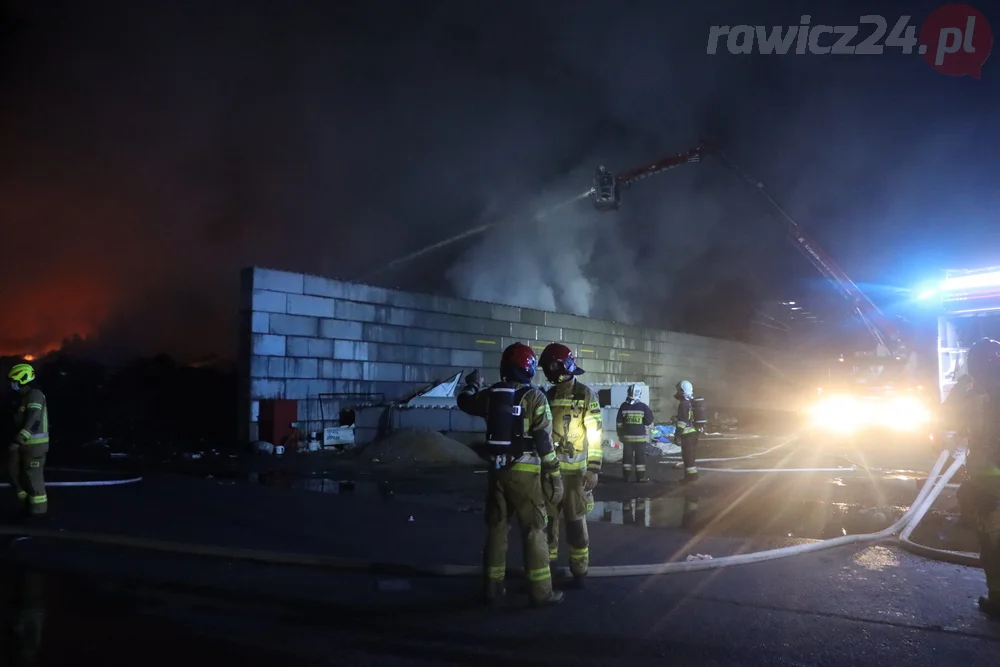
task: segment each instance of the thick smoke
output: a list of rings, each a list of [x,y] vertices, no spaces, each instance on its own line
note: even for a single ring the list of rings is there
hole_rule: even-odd
[[[425,291],[447,289],[478,298],[664,326],[711,314],[730,317],[746,300],[796,276],[814,274],[783,242],[780,228],[750,191],[712,162],[681,167],[626,191],[620,213],[601,215],[583,201],[537,218],[537,212],[586,190],[597,163],[618,170],[691,147],[704,138],[718,140],[809,226],[859,281],[891,283],[901,257],[960,264],[970,248],[985,248],[980,231],[996,210],[997,163],[992,157],[997,69],[987,65],[982,82],[940,76],[912,57],[835,58],[705,55],[709,25],[796,24],[799,13],[747,10],[739,2],[699,7],[641,0],[619,10],[596,0],[509,3],[495,13],[474,2],[403,3],[386,0],[334,8],[323,3],[235,2],[112,3],[6,3],[0,13],[0,48],[5,68],[0,68],[0,191],[7,253],[0,275],[9,298],[0,323],[0,351],[50,347],[67,336],[93,334],[120,353],[164,349],[190,356],[235,353],[238,270],[252,264],[356,279],[395,258],[487,222],[497,225],[457,260],[447,250],[395,270],[385,283]],[[822,22],[843,26],[857,21],[846,9]]]

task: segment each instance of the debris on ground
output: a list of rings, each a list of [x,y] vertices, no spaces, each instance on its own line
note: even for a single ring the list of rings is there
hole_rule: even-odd
[[[711,560],[714,558],[710,555],[704,554],[692,554],[687,556],[686,560],[689,562],[691,561],[706,560]]]
[[[476,465],[484,463],[482,459],[468,446],[437,431],[405,428],[395,431],[387,437],[367,445],[359,454],[359,460],[366,462],[384,464]]]

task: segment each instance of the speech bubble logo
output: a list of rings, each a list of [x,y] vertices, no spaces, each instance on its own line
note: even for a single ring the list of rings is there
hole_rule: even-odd
[[[982,67],[989,56],[993,45],[992,30],[985,16],[972,6],[963,4],[948,4],[937,8],[925,20],[921,26],[918,40],[919,50],[929,65],[939,72],[951,76],[971,76],[979,80]]]

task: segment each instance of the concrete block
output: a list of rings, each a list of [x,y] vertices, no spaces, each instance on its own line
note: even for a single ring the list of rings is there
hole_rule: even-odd
[[[368,380],[382,382],[398,382],[403,381],[403,373],[404,366],[401,364],[374,362],[364,362],[363,367],[363,379]]]
[[[393,307],[379,307],[377,310],[377,320],[379,323],[407,327],[419,327],[424,328],[423,321],[428,315],[419,311],[412,310]]]
[[[516,323],[510,323],[508,334],[504,334],[516,338],[521,338],[527,340],[537,340],[537,328],[535,325]]]
[[[369,345],[370,360],[384,362],[446,366],[450,364],[452,351],[447,349],[384,344]]]
[[[283,314],[287,312],[287,294],[279,292],[264,290],[254,290],[251,299],[252,310],[256,312],[263,312]]]
[[[269,372],[269,361],[276,358],[275,357],[271,357],[252,355],[250,361],[250,377],[261,378],[280,377],[282,376],[272,376]]]
[[[334,319],[324,319],[320,321],[320,335],[325,338],[348,340],[362,340],[363,324],[358,322],[350,322]]]
[[[363,363],[356,361],[348,361],[322,360],[320,366],[320,378],[324,379],[341,380],[363,380]]]
[[[250,405],[249,418],[251,422],[259,422],[260,401],[256,400],[251,400]]]
[[[303,274],[294,273],[263,268],[254,267],[253,286],[256,289],[268,290],[278,292],[301,294],[303,293],[304,278]]]
[[[342,300],[336,300],[334,303],[334,311],[332,316],[340,320],[356,322],[373,322],[377,321],[377,309],[375,305]]]
[[[285,336],[265,334],[252,334],[252,340],[251,351],[253,355],[268,356],[278,356],[283,357],[286,353],[286,340]]]
[[[282,379],[286,378],[286,357],[268,357],[267,377],[273,379]]]
[[[270,315],[266,312],[253,312],[251,316],[251,323],[250,327],[252,333],[260,333],[264,334],[271,333],[270,328]]]
[[[502,355],[502,352],[483,352],[483,362],[479,369],[496,369],[499,367]],[[535,350],[537,355],[541,352],[539,350]]]
[[[363,324],[361,339],[371,343],[398,344],[405,344],[405,330],[401,328],[387,325],[377,324]]]
[[[425,429],[439,431],[447,431],[450,427],[450,410],[427,408],[414,408],[412,409],[399,409],[398,414],[400,420],[399,424],[400,428],[406,428]]]
[[[521,322],[521,309],[515,306],[504,306],[494,303],[490,309],[490,316],[495,320],[499,320],[502,322]]]
[[[537,326],[536,338],[537,340],[546,344],[553,342],[563,342],[563,332],[560,328],[544,326]]]
[[[335,317],[335,300],[330,298],[307,295],[289,295],[287,302],[288,313],[291,315],[300,315],[323,318],[330,318]]]
[[[332,358],[343,360],[349,360],[366,361],[370,360],[369,344],[365,342],[352,341],[346,340],[338,340],[334,342]]]
[[[270,317],[271,334],[291,336],[317,337],[319,334],[319,318],[294,315],[283,315],[275,314]]]
[[[464,368],[481,368],[483,365],[483,351],[452,350],[450,354],[450,366]]]
[[[399,290],[391,290],[384,301],[379,302],[389,306],[398,308],[431,312],[448,312],[447,303],[450,299],[420,293],[397,291]]]
[[[317,359],[309,358],[285,358],[285,377],[291,379],[315,379],[319,377],[319,363]]]
[[[293,357],[332,358],[334,353],[334,342],[328,339],[304,337],[287,337],[287,349],[286,356]]]
[[[546,311],[537,310],[528,308],[520,308],[520,322],[524,324],[542,325],[546,325]]]
[[[465,413],[458,409],[452,409],[447,411],[449,413],[450,421],[449,431],[458,432],[465,432],[478,433],[485,432],[485,420],[481,418],[472,416]]]
[[[251,400],[260,400],[284,398],[285,382],[284,380],[252,378],[250,388]]]
[[[332,298],[341,297],[345,296],[346,289],[343,282],[325,277],[310,275],[305,275],[303,283],[303,293],[307,295]]]
[[[355,409],[355,429],[377,429],[383,422],[387,416],[389,409],[387,406],[366,406]]]
[[[334,393],[334,380],[308,379],[290,379],[285,381],[285,398],[301,400],[312,398],[318,398],[319,394],[330,393]]]
[[[464,369],[460,368],[432,366],[412,365],[404,365],[404,371],[403,380],[407,382],[412,382],[424,385],[445,380]]]

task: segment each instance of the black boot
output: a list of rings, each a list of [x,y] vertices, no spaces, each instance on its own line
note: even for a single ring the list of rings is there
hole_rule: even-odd
[[[585,589],[586,578],[586,574],[573,573],[572,578],[572,587],[577,590],[581,590]]]
[[[504,580],[491,580],[486,582],[484,589],[484,600],[487,605],[494,606],[498,605],[506,595],[506,587]]]
[[[1000,619],[1000,598],[991,595],[989,596],[981,596],[978,600],[978,605],[981,611],[994,618]]]
[[[564,594],[560,591],[554,589],[547,598],[540,600],[531,599],[531,605],[534,607],[539,608],[553,605],[561,603],[564,599]]]

